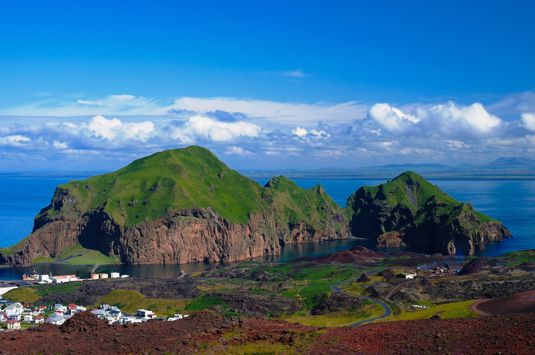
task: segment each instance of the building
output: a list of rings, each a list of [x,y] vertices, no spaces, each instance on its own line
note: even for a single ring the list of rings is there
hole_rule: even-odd
[[[19,320],[13,319],[8,319],[7,322],[7,329],[10,330],[17,330],[21,329],[21,324]]]
[[[110,274],[110,278],[120,278],[121,274],[120,276],[120,273],[116,272],[111,272]]]
[[[36,317],[35,315],[33,322],[36,324],[40,324],[44,323],[45,320],[43,316],[41,315],[37,315]]]
[[[23,321],[26,322],[32,322],[33,320],[33,316],[29,314],[27,314],[23,316]]]
[[[78,281],[82,281],[75,275],[58,275],[52,277],[52,282],[57,284],[69,282]]]
[[[403,272],[398,275],[398,277],[408,279],[412,279],[416,278],[417,274],[414,272]]]
[[[38,283],[41,284],[48,284],[53,282],[53,281],[49,275],[43,274],[38,276]]]
[[[18,317],[20,318],[24,310],[24,308],[22,304],[17,302],[18,303],[13,303],[8,305],[4,310],[4,313],[7,318]]]
[[[47,323],[53,324],[56,325],[62,325],[69,317],[62,315],[64,314],[59,314],[57,313],[47,319]]]
[[[155,319],[156,317],[156,316],[153,311],[143,309],[139,309],[136,313],[136,316],[145,320]]]

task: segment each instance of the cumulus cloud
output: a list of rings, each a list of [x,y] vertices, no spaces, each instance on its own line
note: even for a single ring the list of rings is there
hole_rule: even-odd
[[[460,126],[478,133],[488,133],[501,125],[501,119],[489,113],[480,102],[465,106],[456,105],[454,102],[450,102],[445,104],[434,105],[430,107],[429,112],[431,115],[435,115],[443,124],[453,126]]]
[[[260,164],[262,157],[277,156],[266,162],[283,161],[289,164],[309,164],[315,167],[329,164],[337,157],[353,157],[355,162],[373,165],[401,160],[435,161],[442,159],[446,162],[478,159],[487,161],[502,155],[529,155],[535,151],[535,109],[530,109],[529,100],[532,95],[524,95],[524,103],[515,105],[515,110],[528,108],[515,115],[500,114],[509,103],[500,106],[477,103],[461,104],[455,102],[411,103],[400,105],[381,103],[364,105],[353,102],[334,104],[285,103],[273,101],[224,98],[181,98],[168,102],[127,95],[113,95],[98,99],[78,98],[62,107],[56,112],[68,112],[67,108],[85,108],[80,113],[98,111],[96,115],[73,117],[35,117],[5,116],[0,118],[0,157],[41,156],[52,155],[97,157],[128,156],[133,158],[160,150],[194,144],[206,146],[230,160],[245,161]],[[144,115],[125,115],[105,114],[114,110],[125,112],[144,112]]]
[[[522,123],[524,128],[531,131],[535,131],[535,113],[523,113],[521,116]]]
[[[96,137],[108,140],[122,139],[131,140],[146,141],[155,134],[155,126],[153,122],[149,121],[129,123],[124,123],[120,120],[116,118],[109,119],[101,115],[97,115],[91,119],[87,127]]]
[[[379,103],[372,106],[369,111],[369,116],[379,124],[383,128],[390,132],[404,132],[412,126],[420,122],[419,118],[403,112],[398,108],[392,106],[386,103]]]
[[[23,146],[31,141],[29,137],[21,135],[7,135],[9,136],[0,137],[0,145],[18,147]]]
[[[253,138],[258,137],[261,131],[261,127],[257,125],[244,121],[228,122],[218,121],[208,117],[197,115],[187,119],[185,123],[179,125],[172,128],[170,135],[173,139],[176,139],[184,143],[190,143],[195,142],[198,138],[205,140],[217,142],[229,142],[241,137]]]
[[[409,113],[386,103],[381,103],[373,105],[368,112],[370,118],[377,122],[381,128],[391,133],[433,134],[440,133],[446,136],[455,136],[460,134],[479,135],[485,135],[494,132],[502,123],[501,119],[489,113],[481,103],[475,103],[465,106],[456,104],[452,102],[443,104],[425,105],[412,105],[408,108],[413,112]]]

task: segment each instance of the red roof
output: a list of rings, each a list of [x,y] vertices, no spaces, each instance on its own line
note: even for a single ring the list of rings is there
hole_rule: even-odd
[[[68,307],[70,309],[76,309],[77,307],[77,305],[75,304],[69,304]]]

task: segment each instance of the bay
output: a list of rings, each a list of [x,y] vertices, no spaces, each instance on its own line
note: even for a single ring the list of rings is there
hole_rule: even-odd
[[[457,199],[463,201],[471,202],[475,208],[499,220],[509,228],[514,237],[503,242],[493,244],[480,254],[491,256],[499,255],[516,250],[535,249],[535,181],[499,180],[434,180],[432,182]],[[45,177],[41,176],[0,176],[0,247],[13,245],[31,232],[35,215],[49,203],[56,186],[74,179],[80,179],[84,176]],[[186,272],[202,271],[218,265],[198,263],[185,265],[113,265],[101,266],[98,271],[105,272],[117,271],[134,276],[149,277],[175,277],[182,269]],[[310,188],[320,183],[330,195],[339,205],[344,206],[349,195],[362,185],[375,185],[385,181],[373,179],[355,179],[302,178],[293,180],[301,187]],[[343,250],[362,243],[358,240],[350,240],[304,245],[287,245],[280,256],[259,259],[274,261],[288,261],[299,257],[323,255],[337,251]],[[0,279],[18,279],[22,273],[34,271],[57,274],[66,273],[87,273],[90,267],[80,266],[43,264],[30,268],[0,268]],[[259,183],[264,184],[268,179],[256,179]]]

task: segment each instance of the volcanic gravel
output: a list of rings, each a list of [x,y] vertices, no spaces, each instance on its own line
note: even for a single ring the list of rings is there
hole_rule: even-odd
[[[40,331],[16,331],[0,333],[0,354],[135,354],[144,353],[157,354],[226,353],[235,345],[257,343],[279,344],[300,353],[323,354],[429,354],[433,353],[448,354],[535,354],[535,313],[450,320],[428,320],[380,323],[353,328],[333,328],[320,330],[315,328],[257,318],[249,319],[227,318],[208,312],[201,312],[179,322],[151,321],[140,325],[118,326],[105,326],[91,315],[83,314],[73,317],[70,322],[61,327],[44,326]]]

